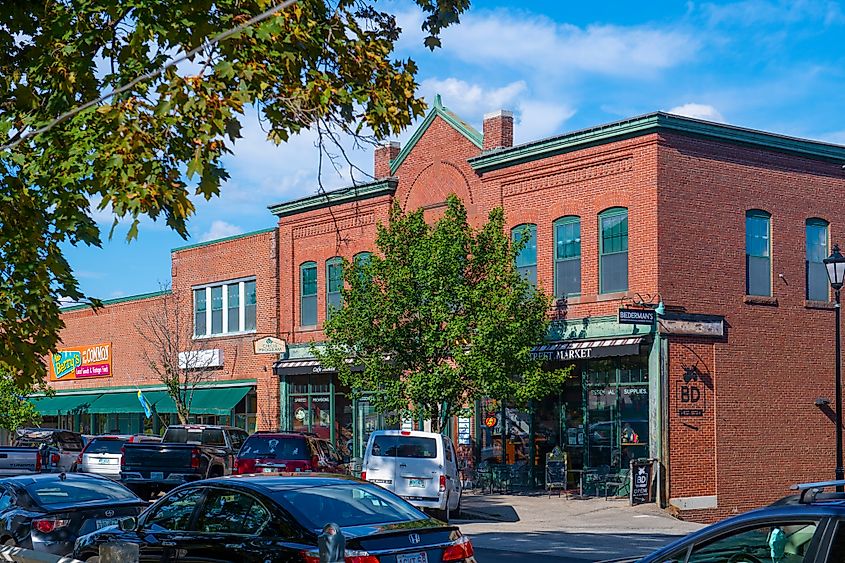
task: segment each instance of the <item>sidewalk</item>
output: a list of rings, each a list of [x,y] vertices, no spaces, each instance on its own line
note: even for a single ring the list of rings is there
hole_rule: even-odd
[[[652,504],[630,507],[627,500],[606,500],[602,498],[568,499],[564,497],[541,495],[480,495],[465,492],[462,502],[464,514],[462,520],[455,520],[463,532],[472,538],[473,544],[481,548],[500,550],[520,554],[550,555],[588,561],[643,555],[679,537],[701,528],[700,524],[681,521],[673,518]]]

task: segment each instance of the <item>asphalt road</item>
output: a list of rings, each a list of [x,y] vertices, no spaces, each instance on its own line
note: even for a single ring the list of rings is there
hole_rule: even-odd
[[[478,563],[512,563],[516,561],[528,563],[586,563],[590,560],[529,553],[506,551],[495,549],[479,548],[475,548],[475,557]]]

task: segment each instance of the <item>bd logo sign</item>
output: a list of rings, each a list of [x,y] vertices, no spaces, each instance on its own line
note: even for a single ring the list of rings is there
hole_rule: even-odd
[[[684,374],[678,385],[677,397],[679,405],[678,415],[681,417],[699,417],[703,416],[706,409],[706,387],[702,379],[702,375],[696,366],[683,366]]]

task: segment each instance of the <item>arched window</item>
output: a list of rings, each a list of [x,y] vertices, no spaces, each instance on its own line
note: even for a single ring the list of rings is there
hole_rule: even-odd
[[[567,216],[554,221],[554,288],[556,297],[563,297],[581,294],[581,235],[580,218],[576,216]]]
[[[340,257],[333,257],[326,262],[326,319],[331,318],[333,311],[341,308],[342,304],[343,272],[342,261]]]
[[[771,214],[761,210],[748,210],[746,214],[746,294],[757,296],[771,296],[772,292],[771,281]]]
[[[599,260],[600,293],[625,292],[628,288],[628,210],[624,208],[611,208],[599,213]]]
[[[532,286],[536,286],[537,282],[537,256],[536,233],[536,225],[532,224],[524,224],[514,227],[511,232],[512,240],[515,243],[521,242],[524,236],[526,241],[516,258],[516,267],[521,276],[528,281]]]
[[[300,296],[301,300],[300,321],[301,326],[317,326],[317,266],[316,262],[305,262],[300,267]]]
[[[353,260],[356,264],[362,264],[369,263],[372,253],[368,251],[364,251],[358,253],[354,255]]]
[[[806,279],[806,299],[818,301],[829,301],[829,281],[823,260],[828,256],[829,226],[827,222],[821,219],[812,218],[807,220],[805,229],[806,237],[806,259],[805,263]]]

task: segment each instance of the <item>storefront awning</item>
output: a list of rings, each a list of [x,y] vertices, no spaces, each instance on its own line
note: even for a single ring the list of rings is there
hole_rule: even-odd
[[[61,414],[69,414],[75,412],[82,412],[87,411],[91,404],[97,401],[102,394],[97,393],[95,394],[85,394],[57,395],[53,397],[34,397],[29,399],[34,403],[36,408],[42,416],[57,416]]]
[[[229,415],[235,407],[249,392],[253,388],[250,386],[241,386],[237,387],[209,388],[196,389],[192,396],[190,407],[191,414],[221,415]],[[172,414],[177,412],[175,404],[169,396],[166,396],[155,404],[156,413],[165,414]]]
[[[640,351],[640,343],[644,340],[643,336],[595,340],[554,342],[538,346],[532,349],[531,353],[533,358],[542,360],[557,361],[571,361],[581,359],[588,359],[618,356],[638,355]]]
[[[274,374],[278,376],[301,375],[320,373],[335,373],[334,369],[323,367],[318,359],[301,359],[299,360],[279,360],[274,363],[273,368]]]
[[[92,404],[87,408],[87,412],[91,414],[141,413],[145,412],[138,398],[137,391],[130,392],[110,393],[106,393],[102,395]],[[143,395],[148,402],[153,405],[167,396],[166,391],[143,391]]]

